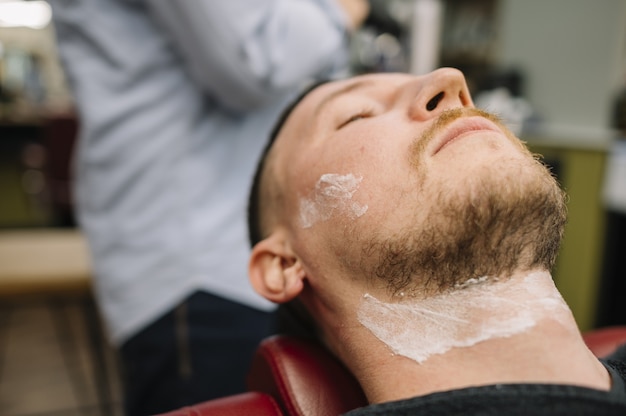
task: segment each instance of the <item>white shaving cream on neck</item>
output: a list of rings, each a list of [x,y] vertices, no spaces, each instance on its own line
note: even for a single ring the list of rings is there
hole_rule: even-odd
[[[396,303],[385,303],[368,294],[364,295],[358,311],[358,320],[395,353],[422,363],[435,354],[442,354],[453,348],[468,347],[489,339],[508,337],[525,331],[533,327],[542,319],[552,319],[563,322],[571,318],[571,312],[554,285],[549,272],[536,272],[521,278],[502,280],[484,278],[471,280],[448,292],[425,299],[406,299]]]
[[[352,197],[358,188],[362,180],[362,177],[357,177],[352,174],[341,175],[328,173],[322,175],[316,184],[315,188],[308,197],[300,199],[300,220],[302,228],[308,228],[320,221],[326,221],[334,214],[341,213],[353,218],[362,216],[368,209],[368,205],[361,205],[352,201]]]

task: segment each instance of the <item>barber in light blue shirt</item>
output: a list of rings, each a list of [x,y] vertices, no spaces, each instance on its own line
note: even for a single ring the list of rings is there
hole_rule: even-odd
[[[347,63],[347,36],[368,14],[367,0],[51,0],[60,55],[76,102],[81,128],[75,157],[75,200],[79,223],[89,239],[95,275],[95,294],[113,344],[119,348],[125,373],[125,404],[128,415],[152,414],[244,390],[244,375],[258,341],[269,333],[273,308],[251,290],[247,278],[248,245],[245,224],[245,203],[253,169],[272,125],[288,100],[314,78],[338,76]]]

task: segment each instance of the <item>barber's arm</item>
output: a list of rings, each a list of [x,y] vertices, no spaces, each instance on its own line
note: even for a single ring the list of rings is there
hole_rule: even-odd
[[[367,14],[367,1],[363,0],[194,0],[148,0],[147,5],[157,20],[169,34],[196,83],[222,104],[235,110],[246,110],[261,105],[267,100],[306,79],[331,70],[344,64],[346,60],[346,32],[360,24]]]

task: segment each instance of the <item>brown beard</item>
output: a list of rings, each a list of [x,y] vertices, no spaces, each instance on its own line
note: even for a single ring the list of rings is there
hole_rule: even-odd
[[[486,276],[506,278],[515,272],[540,269],[551,270],[557,257],[566,221],[565,195],[547,168],[528,152],[528,159],[512,170],[510,161],[502,161],[500,165],[485,167],[474,179],[471,191],[463,187],[454,191],[440,189],[432,210],[426,217],[415,221],[415,226],[392,236],[371,235],[365,240],[358,264],[358,273],[369,278],[371,283],[386,285],[393,296],[403,292],[408,295],[426,295],[449,289],[470,279]]]
[[[451,288],[472,278],[487,276],[504,278],[516,271],[527,271],[536,269],[551,270],[557,257],[566,219],[564,195],[554,180],[553,186],[522,190],[500,189],[496,192],[485,192],[479,200],[470,201],[454,200],[441,196],[441,200],[436,206],[441,209],[427,217],[419,231],[409,230],[400,235],[385,239],[374,238],[364,246],[363,253],[362,272],[374,279],[387,285],[391,294],[406,293],[433,293]]]

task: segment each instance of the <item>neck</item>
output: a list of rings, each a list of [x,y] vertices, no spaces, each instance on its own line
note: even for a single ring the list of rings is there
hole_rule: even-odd
[[[472,386],[503,383],[556,383],[577,385],[608,390],[609,377],[603,366],[586,348],[571,314],[554,286],[548,272],[510,277],[505,280],[489,279],[469,283],[450,292],[424,299],[407,299],[393,303],[382,302],[371,296],[364,296],[358,311],[358,319],[361,324],[348,338],[350,354],[344,357],[347,364],[360,381],[371,402],[381,402],[422,395],[434,392]]]

